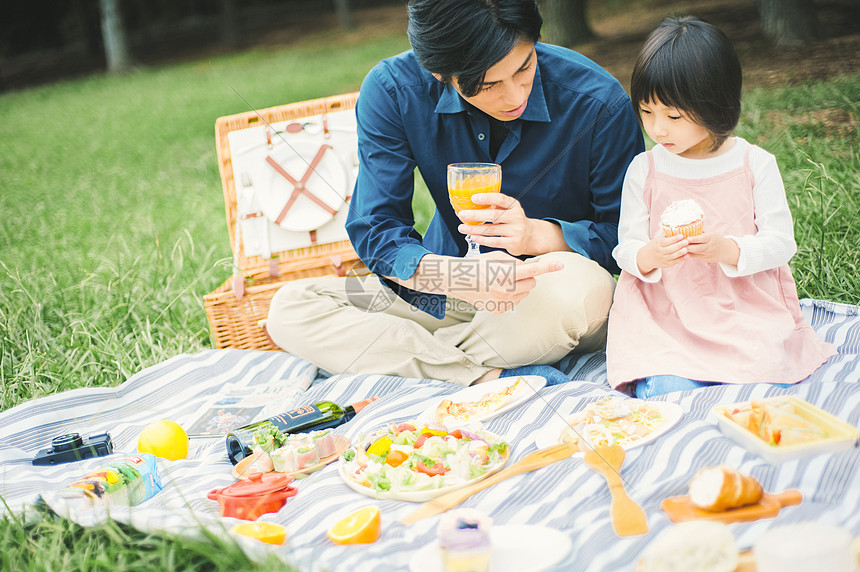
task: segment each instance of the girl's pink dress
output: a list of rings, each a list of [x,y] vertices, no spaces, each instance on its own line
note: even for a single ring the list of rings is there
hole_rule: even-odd
[[[647,284],[627,272],[621,272],[609,318],[607,353],[608,380],[614,388],[647,376],[669,374],[694,380],[730,383],[795,383],[807,377],[836,352],[833,346],[822,341],[801,316],[795,285],[788,265],[742,277],[727,277],[718,264],[689,259],[673,267],[663,268],[661,281]],[[753,194],[754,182],[747,151],[744,166],[714,177],[699,179],[682,179],[655,171],[653,156],[648,152],[649,171],[644,186],[644,199],[650,213],[650,236],[660,233],[659,214],[673,201],[692,198],[704,208],[704,230],[725,235],[741,236],[755,233]]]

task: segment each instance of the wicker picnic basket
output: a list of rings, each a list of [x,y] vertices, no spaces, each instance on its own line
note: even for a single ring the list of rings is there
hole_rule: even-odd
[[[203,297],[213,343],[216,348],[279,350],[266,333],[265,324],[271,299],[277,290],[287,282],[295,279],[367,271],[347,239],[274,252],[270,256],[246,255],[243,238],[237,227],[242,216],[237,210],[237,193],[229,135],[233,131],[265,126],[268,135],[268,126],[287,121],[300,121],[304,118],[329,114],[354,109],[358,93],[342,95],[295,103],[218,118],[215,125],[219,166],[222,182],[231,247],[234,254],[234,274],[215,290]]]

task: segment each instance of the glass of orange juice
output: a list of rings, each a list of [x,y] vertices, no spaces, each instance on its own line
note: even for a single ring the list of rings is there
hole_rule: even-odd
[[[461,210],[470,210],[487,209],[490,205],[480,205],[472,202],[472,196],[478,193],[499,192],[501,183],[501,168],[499,164],[488,163],[468,162],[450,164],[447,168],[447,180],[450,200],[456,214],[459,214]],[[473,240],[471,235],[465,235],[468,246],[466,257],[476,256],[481,253],[479,247]],[[478,222],[463,221],[467,224],[474,225],[482,224]]]

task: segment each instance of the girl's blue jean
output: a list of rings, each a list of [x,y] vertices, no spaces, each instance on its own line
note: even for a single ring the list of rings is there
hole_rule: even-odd
[[[658,375],[645,378],[637,382],[635,388],[635,394],[637,398],[644,399],[673,392],[688,390],[720,384],[719,382],[703,382],[672,375]],[[790,387],[792,384],[772,384],[778,387]]]

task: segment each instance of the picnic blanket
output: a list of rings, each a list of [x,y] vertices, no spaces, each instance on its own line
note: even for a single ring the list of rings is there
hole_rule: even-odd
[[[544,525],[568,535],[573,549],[552,569],[573,571],[632,570],[643,549],[671,524],[659,507],[664,498],[686,493],[690,478],[699,468],[726,463],[757,478],[769,493],[797,487],[805,495],[801,506],[783,508],[778,518],[730,525],[740,548],[747,548],[771,526],[808,521],[837,524],[860,536],[860,448],[772,465],[729,440],[707,416],[713,406],[783,394],[796,395],[852,424],[860,426],[860,307],[802,299],[803,314],[821,336],[840,351],[805,382],[786,388],[766,384],[716,386],[662,396],[656,399],[677,403],[685,413],[676,426],[649,445],[629,450],[622,472],[630,496],[643,507],[648,517],[649,534],[621,539],[613,533],[609,515],[609,491],[603,478],[574,458],[506,480],[470,498],[463,504],[491,514],[495,525]],[[434,400],[462,389],[440,381],[376,375],[340,375],[323,378],[312,364],[285,353],[212,349],[191,355],[181,355],[140,372],[117,388],[80,389],[24,403],[0,414],[0,497],[15,514],[31,515],[41,492],[61,487],[104,462],[101,458],[54,466],[34,467],[28,461],[56,435],[72,431],[86,435],[110,430],[117,452],[135,452],[138,432],[153,419],[170,418],[187,427],[226,388],[280,387],[285,390],[269,405],[285,410],[297,404],[328,400],[343,404],[380,396],[348,423],[335,430],[353,440],[385,424],[417,417]],[[263,515],[259,520],[281,523],[287,528],[288,544],[275,548],[250,540],[238,540],[252,557],[271,550],[302,570],[408,570],[419,548],[434,542],[438,516],[405,527],[398,522],[420,505],[394,500],[378,501],[358,494],[342,482],[335,463],[297,482],[299,492],[279,513]],[[195,535],[203,528],[223,535],[237,520],[219,517],[218,505],[205,494],[234,482],[223,439],[192,439],[188,459],[176,461],[158,460],[164,490],[135,508],[111,508],[110,517],[145,531]],[[607,386],[602,352],[566,358],[559,364],[575,382],[544,388],[528,402],[486,423],[485,427],[514,445],[510,464],[536,448],[534,437],[554,415],[566,415],[601,397],[618,394]],[[334,546],[324,532],[339,519],[366,504],[378,504],[382,513],[382,537],[370,545]],[[107,516],[103,510],[69,516],[83,526],[95,525]]]

